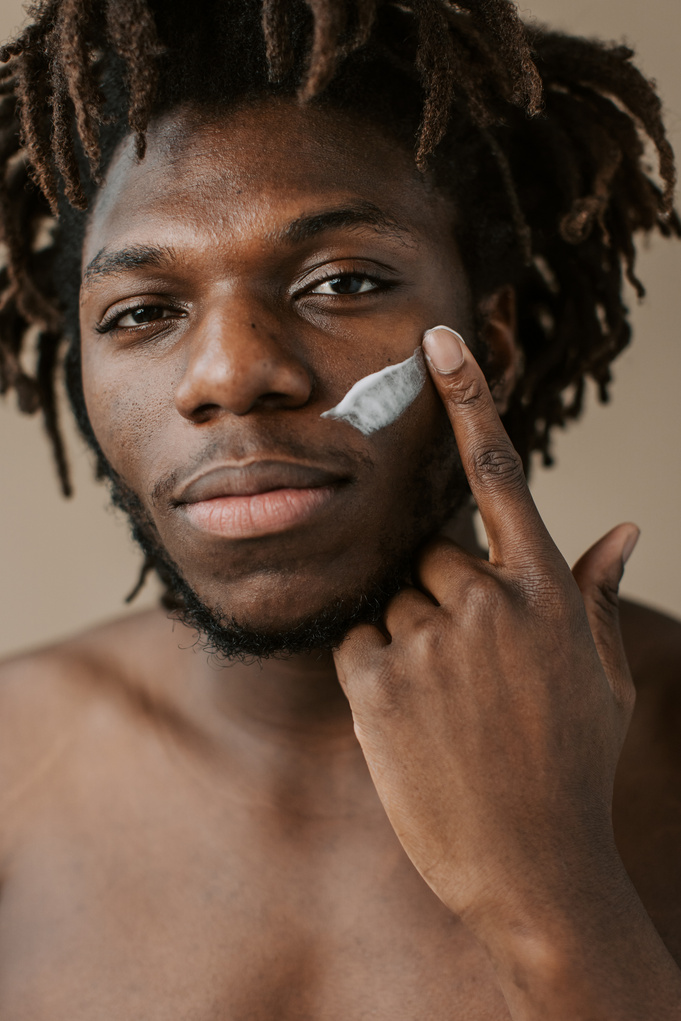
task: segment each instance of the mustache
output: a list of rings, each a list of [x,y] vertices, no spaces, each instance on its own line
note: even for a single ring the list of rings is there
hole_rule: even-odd
[[[346,445],[327,443],[323,445],[314,445],[293,435],[286,436],[279,434],[254,437],[246,441],[242,438],[237,443],[228,437],[216,437],[202,449],[188,458],[182,465],[172,469],[157,479],[149,493],[149,499],[153,507],[166,503],[183,483],[205,469],[223,465],[239,466],[260,461],[276,462],[281,461],[323,468],[339,474],[354,477],[361,471],[371,471],[374,467],[374,461],[367,453]]]

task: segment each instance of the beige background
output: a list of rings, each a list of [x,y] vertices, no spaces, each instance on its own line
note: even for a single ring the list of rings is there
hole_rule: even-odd
[[[613,404],[603,409],[592,401],[585,419],[557,439],[558,466],[550,471],[536,471],[533,486],[537,502],[560,548],[570,561],[613,524],[630,519],[642,526],[642,538],[626,572],[624,592],[681,615],[681,550],[678,531],[681,500],[680,415],[681,368],[677,300],[681,279],[681,245],[656,242],[640,258],[639,271],[649,290],[645,304],[634,308],[635,345],[617,362]],[[107,507],[106,490],[92,483],[89,457],[69,428],[77,494],[72,502],[61,499],[39,421],[18,416],[11,399],[0,407],[0,654],[44,642],[124,611],[122,601],[136,579],[140,558],[129,540],[125,523]],[[520,5],[524,14],[572,31],[632,42],[644,72],[656,78],[665,103],[673,143],[681,156],[681,78],[677,46],[681,33],[681,10],[677,0],[561,0],[535,0]],[[5,38],[23,21],[19,0],[0,0],[0,37]],[[152,603],[155,591],[151,585],[135,605],[139,607]]]

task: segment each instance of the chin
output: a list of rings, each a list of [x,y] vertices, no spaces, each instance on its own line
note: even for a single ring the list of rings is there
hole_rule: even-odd
[[[354,592],[339,596],[297,615],[280,616],[275,619],[262,613],[240,616],[229,609],[210,607],[179,577],[175,586],[180,604],[173,614],[196,633],[198,645],[207,652],[224,660],[279,658],[318,651],[325,652],[336,650],[352,626],[365,622],[375,622],[380,619],[387,603],[405,581],[403,565],[395,565],[390,572]]]
[[[373,575],[358,578],[351,569],[344,574],[353,581],[342,586],[339,579],[320,579],[318,575],[276,570],[251,578],[244,578],[237,586],[232,582],[223,589],[213,581],[208,593],[190,584],[165,550],[144,541],[144,537],[138,533],[136,537],[145,548],[146,556],[153,555],[157,571],[173,596],[172,615],[196,633],[198,646],[224,660],[280,657],[319,651],[328,652],[338,647],[349,630],[358,623],[379,621],[389,600],[409,580],[413,549],[378,558]]]
[[[223,659],[280,657],[336,649],[355,624],[380,621],[387,603],[411,578],[413,559],[417,549],[468,501],[468,490],[449,463],[450,437],[446,446],[435,444],[406,491],[419,496],[406,506],[399,522],[374,523],[373,542],[365,529],[357,543],[339,542],[336,535],[327,536],[326,549],[314,550],[310,542],[303,557],[284,542],[269,545],[267,555],[242,557],[238,562],[201,564],[201,558],[191,558],[190,570],[181,562],[189,555],[185,546],[177,562],[134,492],[126,487],[112,470],[109,475],[114,503],[129,516],[133,536],[145,554],[146,569],[154,569],[167,589],[164,601],[175,617],[197,633],[197,644]],[[441,487],[433,485],[434,463],[447,480]]]

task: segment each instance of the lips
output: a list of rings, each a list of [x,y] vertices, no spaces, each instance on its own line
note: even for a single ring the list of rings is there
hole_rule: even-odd
[[[330,503],[347,477],[318,467],[291,462],[258,461],[243,465],[226,465],[218,466],[189,481],[181,490],[174,504],[195,528],[231,539],[255,538],[284,531],[306,522]]]

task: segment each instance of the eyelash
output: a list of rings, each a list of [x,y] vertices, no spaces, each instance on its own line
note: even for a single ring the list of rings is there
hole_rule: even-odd
[[[359,271],[351,272],[345,272],[330,274],[323,278],[312,283],[295,297],[299,298],[331,296],[337,298],[354,298],[360,295],[372,294],[389,290],[397,286],[396,282],[377,276]],[[124,317],[146,309],[158,309],[161,313],[166,312],[183,314],[183,311],[172,306],[153,303],[140,302],[132,304],[126,308],[105,316],[95,327],[97,333],[104,334],[116,329],[131,330],[144,329],[172,317],[161,315],[158,319],[132,326],[122,327],[118,325]],[[314,289],[330,283],[343,280],[359,279],[363,283],[367,282],[373,285],[370,290],[344,294],[321,294]]]
[[[396,282],[388,279],[358,270],[333,273],[311,283],[301,292],[300,297],[312,296],[317,297],[321,295],[314,289],[341,280],[359,280],[373,285],[369,291],[356,292],[363,294],[375,293],[388,290],[396,286]],[[338,298],[347,297],[355,297],[356,294],[334,294],[333,296]]]
[[[158,301],[141,301],[133,303],[126,308],[107,314],[95,327],[96,332],[103,334],[116,329],[129,330],[135,330],[144,329],[171,317],[162,315],[156,320],[152,320],[148,323],[140,323],[135,326],[119,327],[120,321],[126,316],[139,311],[158,309],[163,313],[168,312],[183,315],[185,310],[174,306],[162,304]]]

